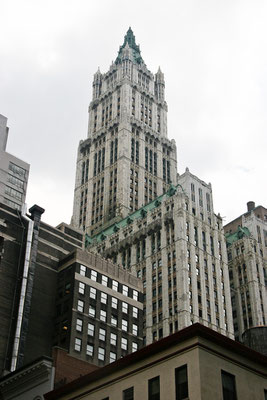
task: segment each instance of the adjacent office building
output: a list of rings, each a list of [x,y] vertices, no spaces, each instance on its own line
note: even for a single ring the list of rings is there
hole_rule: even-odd
[[[88,250],[102,255],[142,279],[144,290],[144,339],[147,344],[186,327],[195,322],[200,322],[226,335],[233,336],[233,330],[226,248],[221,216],[214,214],[211,187],[186,170],[184,174],[177,175],[176,145],[174,140],[169,140],[167,133],[167,106],[164,93],[165,87],[164,76],[160,69],[155,75],[150,72],[145,64],[130,27],[115,61],[106,74],[96,73],[93,82],[93,98],[89,107],[88,139],[80,142],[78,152],[72,224],[86,232]]]
[[[237,218],[229,223],[224,227],[226,235],[228,255],[230,283],[231,287],[231,296],[233,311],[234,330],[236,340],[242,341],[261,352],[267,354],[267,290],[267,209],[262,206],[255,207],[255,202],[247,202],[247,212]]]
[[[59,346],[66,349],[70,355],[93,364],[101,366],[114,361],[142,347],[143,339],[142,329],[143,325],[143,314],[142,281],[133,276],[126,271],[97,255],[82,251],[78,249],[59,262],[58,275],[58,285],[56,299],[56,312],[54,345]]]
[[[57,272],[59,260],[64,257],[78,247],[82,248],[83,242],[83,235],[65,226],[60,229],[51,227],[41,221],[41,215],[45,210],[38,206],[31,207],[28,215],[22,214],[16,210],[4,204],[0,204],[0,282],[1,286],[0,301],[1,325],[0,348],[0,364],[1,374],[17,369],[43,356],[51,357],[54,331],[55,304],[57,289]]]
[[[26,192],[30,165],[6,151],[9,130],[7,126],[7,118],[1,115],[0,116],[0,202],[1,202],[11,207],[16,209],[21,210],[22,206],[25,202]]]
[[[19,369],[43,356],[63,360],[62,364],[78,363],[72,358],[95,365],[103,365],[141,347],[142,343],[142,282],[124,270],[116,268],[111,261],[103,260],[100,256],[83,252],[84,238],[82,233],[66,224],[61,224],[55,228],[41,221],[41,215],[45,210],[36,205],[30,208],[30,215],[25,215],[3,204],[0,204],[0,283],[2,289],[0,295],[1,330],[0,341],[0,361],[1,375]],[[68,375],[73,376],[72,372],[64,367],[66,372],[59,373],[61,382],[68,382]]]

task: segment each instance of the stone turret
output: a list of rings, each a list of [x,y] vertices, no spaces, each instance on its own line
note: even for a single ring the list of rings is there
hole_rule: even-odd
[[[155,94],[158,100],[160,101],[164,101],[165,99],[165,84],[164,75],[159,67],[157,72],[155,75]]]
[[[97,72],[94,74],[93,87],[93,100],[94,100],[99,97],[101,93],[102,79],[102,75],[99,68],[98,68]]]

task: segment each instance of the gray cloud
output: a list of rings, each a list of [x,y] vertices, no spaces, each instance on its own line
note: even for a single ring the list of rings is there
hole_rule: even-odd
[[[104,73],[116,55],[127,29],[131,24],[142,51],[142,55],[149,69],[154,73],[160,65],[165,75],[166,83],[166,98],[169,108],[169,137],[176,139],[178,152],[178,169],[181,174],[187,166],[202,179],[212,183],[216,211],[226,216],[227,221],[242,213],[248,200],[264,205],[266,197],[265,178],[267,80],[266,76],[267,54],[264,50],[267,44],[267,4],[263,1],[227,1],[221,2],[208,0],[174,1],[168,0],[164,2],[154,1],[141,2],[137,0],[133,7],[127,8],[124,1],[113,1],[101,0],[97,2],[62,0],[44,2],[29,0],[22,2],[15,0],[3,1],[0,31],[0,113],[8,117],[10,132],[8,150],[32,164],[28,193],[28,204],[38,203],[47,210],[43,219],[52,224],[57,224],[62,220],[69,221],[71,216],[77,146],[80,139],[85,138],[87,133],[87,111],[91,96],[92,77],[98,66]]]

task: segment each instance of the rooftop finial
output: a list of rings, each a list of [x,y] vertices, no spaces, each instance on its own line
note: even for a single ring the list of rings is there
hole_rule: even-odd
[[[124,42],[122,46],[120,46],[119,52],[117,58],[115,62],[117,64],[121,62],[122,52],[122,51],[125,47],[127,43],[129,46],[132,50],[134,62],[140,64],[144,61],[143,60],[141,56],[139,47],[136,43],[135,41],[135,37],[131,28],[130,26],[125,36],[124,37]]]

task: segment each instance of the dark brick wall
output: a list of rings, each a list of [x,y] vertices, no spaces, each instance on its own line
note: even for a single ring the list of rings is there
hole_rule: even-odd
[[[40,223],[35,270],[34,283],[28,330],[28,335],[25,348],[24,363],[29,363],[37,357],[44,356],[52,356],[52,349],[54,338],[56,307],[57,284],[58,278],[58,265],[60,260],[66,257],[66,253],[73,251],[77,247],[73,244],[69,243],[70,238],[62,232],[43,223]],[[74,243],[82,247],[82,242],[74,241]],[[42,243],[44,239],[47,243]]]
[[[52,351],[55,317],[55,299],[57,288],[57,277],[58,263],[77,247],[82,247],[82,241],[77,240],[77,234],[70,238],[71,230],[67,234],[42,222],[38,222],[34,230],[35,245],[32,247],[31,268],[30,267],[32,288],[28,294],[27,303],[27,318],[24,318],[22,326],[23,330],[23,339],[19,354],[19,366],[23,366],[41,356],[52,356]],[[0,203],[0,289],[0,375],[4,369],[9,370],[10,366],[17,316],[24,262],[28,223],[18,212]]]
[[[54,388],[56,388],[70,382],[99,368],[97,366],[70,356],[65,350],[55,347],[57,348],[53,348],[53,364],[55,368],[55,375]]]

